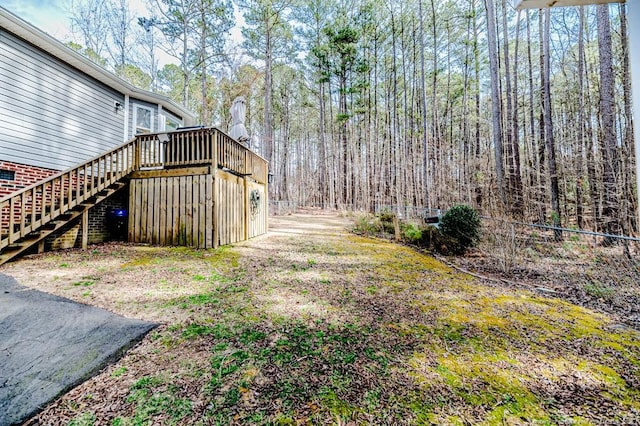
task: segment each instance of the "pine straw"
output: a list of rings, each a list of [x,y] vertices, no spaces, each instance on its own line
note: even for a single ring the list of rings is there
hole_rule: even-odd
[[[513,424],[632,424],[640,422],[640,342],[638,334],[613,322],[611,318],[562,301],[461,273],[426,255],[392,243],[349,235],[349,221],[333,216],[296,215],[273,219],[271,234],[217,252],[114,244],[101,245],[88,252],[76,251],[35,256],[4,267],[2,272],[15,276],[22,284],[87,303],[130,317],[159,321],[164,324],[117,362],[46,407],[30,424],[186,424]]]

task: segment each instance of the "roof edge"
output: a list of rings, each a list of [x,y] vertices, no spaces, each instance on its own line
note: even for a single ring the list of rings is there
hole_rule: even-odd
[[[192,125],[195,121],[197,116],[185,107],[177,103],[167,96],[140,89],[93,62],[79,53],[68,47],[55,38],[4,8],[0,5],[0,26],[15,35],[42,49],[48,53],[91,77],[124,94],[137,99],[159,104],[169,110],[182,116],[185,120],[190,119]]]

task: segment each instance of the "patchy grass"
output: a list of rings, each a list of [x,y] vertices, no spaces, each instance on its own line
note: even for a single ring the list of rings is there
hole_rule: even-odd
[[[336,218],[292,216],[271,221],[274,228],[268,238],[261,238],[215,252],[186,249],[124,246],[99,246],[102,256],[80,262],[83,252],[68,252],[51,263],[45,255],[12,264],[2,272],[18,276],[20,270],[52,269],[62,279],[37,286],[85,301],[69,273],[96,278],[91,286],[91,303],[131,316],[159,319],[165,324],[103,373],[82,384],[45,409],[36,419],[43,424],[241,424],[636,424],[640,422],[640,338],[637,332],[614,324],[609,317],[563,301],[479,281],[409,248],[346,233],[345,223]],[[62,270],[53,267],[63,262],[69,265]],[[26,272],[22,284],[30,285]]]

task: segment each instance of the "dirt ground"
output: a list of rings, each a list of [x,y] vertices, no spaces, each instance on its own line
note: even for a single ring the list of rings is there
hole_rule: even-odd
[[[32,256],[2,267],[1,272],[12,276],[22,284],[127,316],[164,324],[116,363],[51,404],[27,424],[119,425],[165,424],[640,424],[640,339],[638,333],[605,316],[558,299],[543,297],[527,290],[499,286],[459,272],[422,253],[390,242],[350,235],[351,220],[337,215],[302,214],[271,219],[269,235],[213,251],[113,243],[95,246],[86,251],[76,250]]]

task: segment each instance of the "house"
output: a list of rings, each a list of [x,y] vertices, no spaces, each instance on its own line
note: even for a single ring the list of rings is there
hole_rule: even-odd
[[[133,242],[212,248],[261,235],[267,231],[268,164],[263,158],[218,129],[194,126],[195,115],[167,97],[138,89],[97,65],[6,10],[0,7],[0,265],[27,251],[75,247],[112,239],[116,230],[119,238]]]
[[[195,124],[194,114],[165,96],[139,89],[106,70],[0,6],[0,198],[10,193],[100,154],[140,133],[170,130]]]

